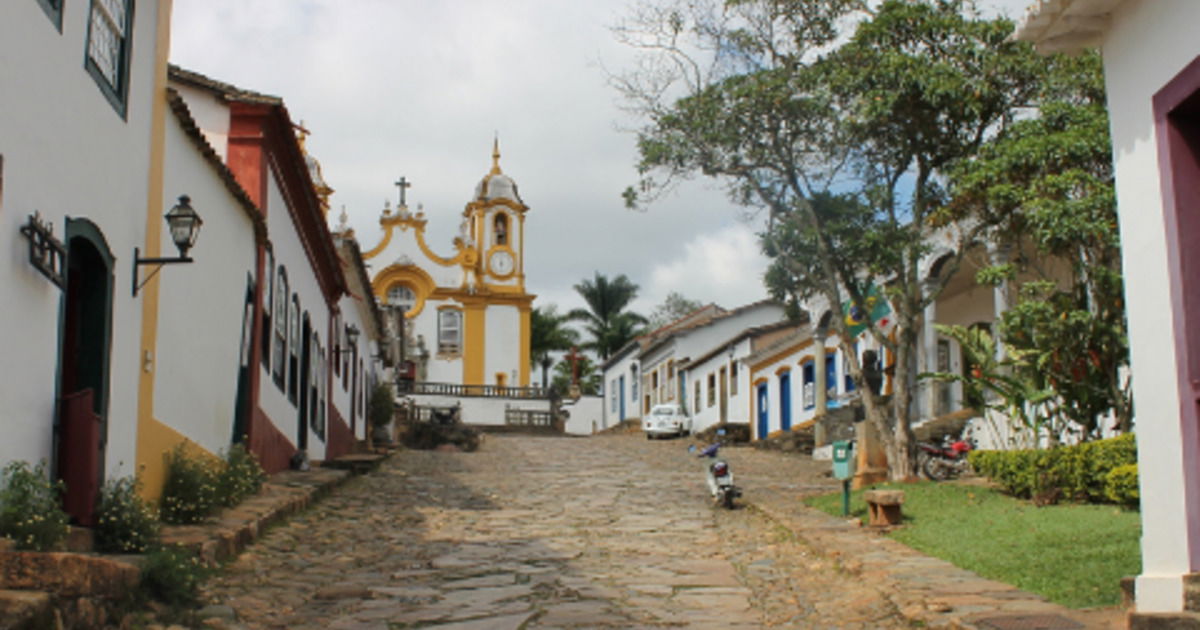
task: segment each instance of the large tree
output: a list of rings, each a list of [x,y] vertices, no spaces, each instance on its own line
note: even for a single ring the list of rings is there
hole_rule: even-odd
[[[1128,354],[1111,146],[1101,61],[1097,52],[1076,57],[1056,60],[1046,81],[1048,102],[988,142],[974,159],[960,162],[952,172],[951,200],[946,212],[955,218],[982,216],[992,226],[989,240],[1006,245],[1010,260],[981,271],[980,281],[1010,286],[1015,303],[1003,316],[999,333],[1007,351],[999,367],[1010,377],[1027,381],[1020,390],[1047,392],[1030,428],[1053,439],[1069,430],[1084,440],[1101,434],[1101,419],[1112,413],[1119,429],[1128,430],[1133,416],[1127,371]],[[988,378],[975,379],[969,384],[987,391],[997,391]],[[1048,269],[1045,260],[1060,263]],[[1008,400],[1009,408],[1022,401]]]
[[[531,313],[530,329],[531,359],[536,366],[541,366],[542,378],[541,384],[544,389],[548,386],[548,372],[553,362],[552,353],[568,351],[578,343],[579,333],[569,326],[567,316],[558,314],[555,304],[542,307],[536,307]]]
[[[821,302],[838,315],[844,305],[866,312],[871,287],[882,287],[893,308],[894,334],[870,326],[868,330],[892,355],[894,393],[889,403],[866,389],[854,337],[843,316],[829,318],[863,398],[865,413],[884,441],[891,478],[908,478],[914,471],[910,407],[916,385],[915,362],[920,317],[958,267],[969,245],[988,227],[978,220],[949,223],[944,215],[946,169],[973,156],[987,139],[1003,131],[1024,107],[1036,105],[1045,64],[1026,44],[1009,41],[1012,23],[973,16],[966,0],[889,0],[879,4],[850,0],[662,1],[639,8],[617,34],[651,55],[636,71],[616,80],[632,106],[648,120],[639,133],[641,182],[624,193],[628,204],[654,198],[679,178],[700,174],[724,181],[734,200],[766,211],[765,251],[774,258],[768,280],[775,295],[806,304]],[[933,235],[951,242],[954,253],[937,278],[927,278],[921,268]]]
[[[591,339],[582,347],[594,351],[603,363],[613,353],[642,332],[642,328],[647,320],[642,315],[626,310],[630,303],[636,298],[639,287],[623,274],[611,279],[596,271],[594,278],[574,285],[575,289],[588,305],[588,309],[574,309],[567,314],[567,318],[582,322],[587,333]]]

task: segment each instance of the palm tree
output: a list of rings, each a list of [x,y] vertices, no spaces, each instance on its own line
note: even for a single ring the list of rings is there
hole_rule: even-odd
[[[548,384],[548,371],[553,362],[551,353],[560,351],[565,352],[578,343],[578,332],[566,325],[568,320],[567,316],[559,315],[554,304],[535,308],[531,313],[530,330],[531,360],[542,368],[542,388],[546,388]]]
[[[569,319],[581,321],[592,340],[582,346],[594,351],[602,362],[607,360],[613,353],[642,332],[640,328],[648,322],[642,315],[624,310],[636,297],[639,287],[622,274],[612,280],[596,271],[594,280],[585,280],[573,287],[588,304],[588,309],[574,309],[565,316]]]

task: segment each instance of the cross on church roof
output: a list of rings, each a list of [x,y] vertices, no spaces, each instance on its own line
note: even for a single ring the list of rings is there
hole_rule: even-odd
[[[399,207],[406,207],[406,189],[412,187],[411,183],[407,181],[406,177],[402,176],[395,184],[399,189]]]

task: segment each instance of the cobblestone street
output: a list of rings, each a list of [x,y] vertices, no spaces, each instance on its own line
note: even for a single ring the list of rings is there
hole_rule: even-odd
[[[488,436],[478,453],[404,451],[394,456],[376,473],[353,480],[307,512],[272,530],[207,586],[207,599],[232,606],[245,628],[451,628],[460,629],[689,627],[694,628],[906,628],[887,598],[813,554],[787,530],[754,509],[719,510],[708,502],[699,461],[686,454],[686,440],[648,441],[638,436],[563,438]],[[801,494],[834,487],[821,474],[829,465],[736,447],[727,451],[736,478],[751,499],[755,491],[767,491],[764,479],[775,479],[769,491]]]

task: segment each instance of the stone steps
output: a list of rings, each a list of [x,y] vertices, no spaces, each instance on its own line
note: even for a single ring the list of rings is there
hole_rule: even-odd
[[[162,527],[161,539],[164,545],[179,545],[192,550],[206,563],[214,564],[235,557],[272,524],[301,511],[351,475],[350,471],[327,468],[314,468],[309,471],[285,471],[274,475],[258,494],[238,505],[221,511],[216,517],[197,525],[171,525]]]
[[[139,556],[103,556],[85,553],[13,551],[0,548],[0,630],[87,629],[103,627],[111,621],[115,602],[123,600],[137,588],[140,579]],[[309,471],[287,471],[273,475],[260,492],[237,506],[225,509],[202,524],[162,527],[161,541],[165,545],[177,544],[192,550],[205,562],[212,564],[235,557],[271,525],[304,509],[349,477],[351,471],[326,468],[315,468]]]
[[[39,630],[55,627],[55,617],[52,597],[49,593],[41,591],[7,590],[0,590],[0,630]]]

